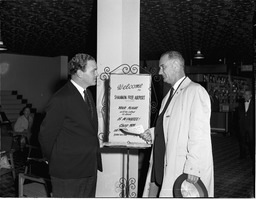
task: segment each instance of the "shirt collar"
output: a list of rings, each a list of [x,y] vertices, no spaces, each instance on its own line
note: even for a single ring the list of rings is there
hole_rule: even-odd
[[[177,89],[179,85],[183,80],[186,76],[185,76],[181,78],[174,84],[173,89],[176,90]]]
[[[73,80],[72,79],[70,80],[73,85],[74,85],[82,96],[83,98],[84,94],[83,93],[85,89],[79,85]]]

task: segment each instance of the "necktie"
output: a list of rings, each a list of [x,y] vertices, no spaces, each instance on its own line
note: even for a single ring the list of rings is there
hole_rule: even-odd
[[[166,110],[172,98],[173,93],[174,89],[172,87],[170,93],[170,94],[168,99],[164,108],[158,117],[156,124],[155,131],[155,139],[154,144],[153,163],[152,176],[151,180],[152,182],[156,182],[159,186],[160,185],[162,184],[163,176],[164,164],[165,148],[165,144],[163,128],[163,117]]]
[[[93,118],[93,105],[91,97],[90,99],[90,95],[89,92],[91,91],[84,90],[84,99],[85,101],[88,105],[89,110],[91,113],[91,118]]]
[[[173,86],[170,91],[170,94],[165,106],[161,113],[162,114],[164,114],[172,98],[173,93],[174,91]]]

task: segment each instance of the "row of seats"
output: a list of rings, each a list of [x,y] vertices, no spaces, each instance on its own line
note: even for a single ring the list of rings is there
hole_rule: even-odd
[[[25,147],[27,151],[27,155],[24,172],[17,174],[16,172],[14,158],[15,149],[14,144],[17,138],[20,134],[15,132],[12,130],[8,130],[8,134],[2,131],[2,125],[1,127],[0,138],[1,142],[0,149],[0,176],[5,175],[9,173],[12,174],[13,180],[18,180],[18,197],[50,197],[51,195],[51,188],[50,179],[48,173],[48,166],[45,160],[42,156],[39,146],[34,146],[27,143]],[[18,176],[18,179],[15,177]]]

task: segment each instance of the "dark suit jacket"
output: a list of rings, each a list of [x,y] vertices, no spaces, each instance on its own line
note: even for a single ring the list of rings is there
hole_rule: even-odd
[[[94,107],[95,117],[91,119],[91,114],[89,111],[88,106],[84,101],[81,95],[75,86],[69,81],[58,91],[53,96],[47,106],[45,119],[43,120],[39,134],[39,140],[44,156],[48,159],[49,163],[50,175],[56,177],[66,179],[74,179],[88,177],[96,174],[97,168],[102,171],[101,158],[99,150],[99,143],[97,131],[98,131],[98,125],[95,105]]]
[[[255,106],[254,99],[251,99],[250,102],[247,112],[245,112],[245,106],[244,101],[241,102],[238,107],[238,113],[239,129],[240,133],[242,133],[246,131],[249,131],[251,133],[253,132],[254,126],[254,116]]]

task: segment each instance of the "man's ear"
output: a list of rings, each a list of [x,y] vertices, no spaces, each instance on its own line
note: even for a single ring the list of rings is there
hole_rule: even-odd
[[[82,75],[83,71],[82,71],[79,69],[78,68],[77,72],[76,72],[78,77],[82,77]]]
[[[180,64],[178,60],[174,60],[173,64],[173,68],[177,71],[181,70],[180,69]]]

